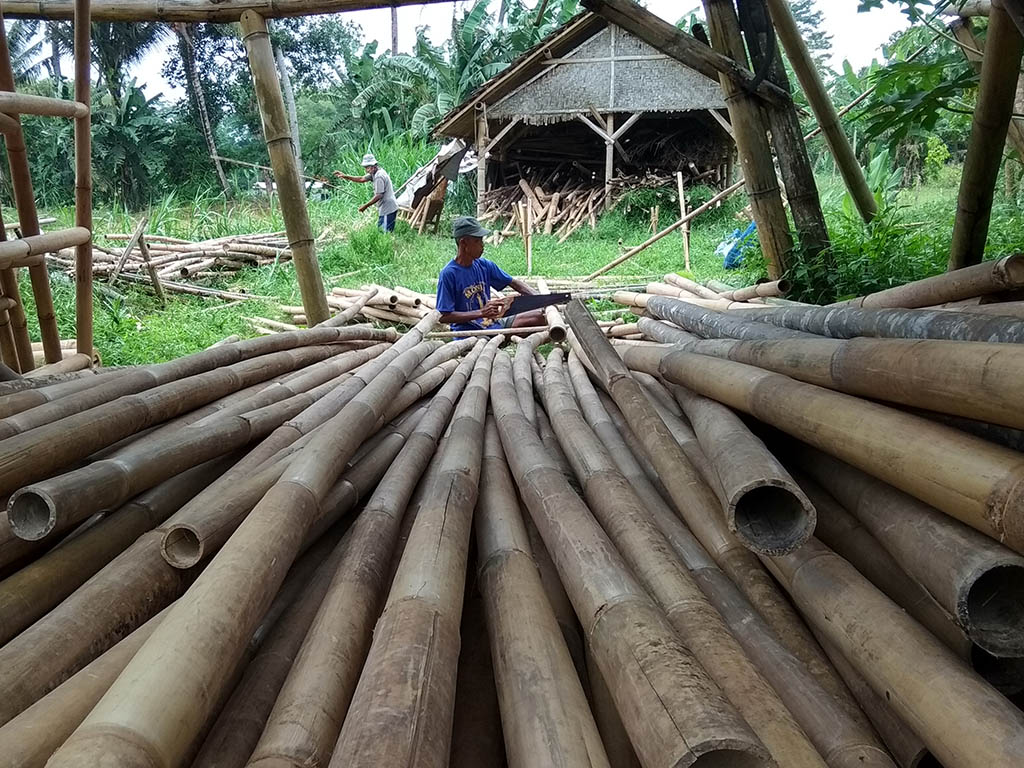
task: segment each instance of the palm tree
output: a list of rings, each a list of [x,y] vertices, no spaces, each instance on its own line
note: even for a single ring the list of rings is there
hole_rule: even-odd
[[[45,58],[43,51],[43,40],[40,35],[41,23],[37,20],[18,19],[10,22],[7,28],[7,41],[16,85],[21,85],[39,79],[43,71]]]
[[[117,23],[93,23],[92,28],[92,55],[103,82],[115,103],[120,105],[125,92],[125,80],[130,66],[139,62],[169,34],[168,25],[158,22],[119,22]]]

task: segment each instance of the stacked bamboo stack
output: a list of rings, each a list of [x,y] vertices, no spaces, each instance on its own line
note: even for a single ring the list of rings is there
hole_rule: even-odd
[[[723,313],[722,331],[766,340],[697,339],[682,328],[709,311],[668,297],[652,297],[648,309],[675,322],[640,319],[640,331],[686,344],[616,347],[578,301],[568,306],[571,351],[536,355],[548,332],[530,335],[508,353],[499,340],[426,341],[439,316],[431,310],[406,334],[346,325],[378,294],[366,294],[325,326],[230,343],[162,365],[0,385],[0,492],[11,497],[0,531],[0,767],[154,766],[208,768],[550,765],[589,767],[890,768],[940,763],[948,768],[990,768],[1024,761],[1024,714],[1004,696],[1024,691],[1024,498],[1018,486],[1024,455],[899,408],[1020,430],[1022,353],[1012,344],[825,339]],[[730,407],[789,434],[792,443],[757,438]],[[907,386],[926,371],[931,387]]]

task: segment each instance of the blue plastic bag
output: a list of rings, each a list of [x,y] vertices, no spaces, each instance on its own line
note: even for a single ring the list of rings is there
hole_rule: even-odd
[[[739,229],[734,230],[732,234],[717,246],[715,250],[715,254],[723,256],[723,265],[725,269],[737,269],[743,264],[743,244],[756,230],[756,224],[752,221],[745,230],[741,233]]]

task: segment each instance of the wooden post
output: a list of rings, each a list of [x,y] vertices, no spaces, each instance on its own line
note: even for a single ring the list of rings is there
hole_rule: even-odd
[[[148,222],[148,216],[143,216],[131,234],[127,243],[113,269],[108,280],[110,284],[114,283],[137,244],[141,245],[141,241],[145,227]]]
[[[74,129],[75,153],[75,225],[92,231],[93,224],[92,201],[91,132],[91,107],[87,115],[75,118]],[[88,241],[75,246],[76,327],[76,349],[87,352],[93,349],[94,337],[93,310],[93,270],[92,237]],[[91,64],[91,33],[90,0],[75,0],[74,38],[74,86],[75,100],[89,107],[91,96],[90,68]]]
[[[166,304],[166,300],[157,270],[151,261],[149,248],[144,235],[140,234],[139,241],[138,241],[140,252],[154,288],[155,295],[162,306]]]
[[[786,270],[786,258],[793,245],[787,217],[782,202],[760,103],[747,92],[738,87],[731,78],[723,75],[720,79],[744,172],[746,187],[768,273],[771,279],[779,279]],[[731,0],[704,0],[714,49],[732,58],[744,67],[747,61],[736,12]]]
[[[682,226],[682,237],[684,253],[684,267],[687,272],[691,272],[690,259],[690,227],[688,219]],[[686,220],[686,205],[685,192],[682,175],[681,171],[677,171],[676,176],[679,202],[680,218]]]
[[[10,129],[5,135],[5,139],[13,189],[22,236],[39,235],[39,226],[23,134],[19,118],[15,114],[16,127]],[[30,279],[36,303],[41,335],[44,343],[45,359],[48,364],[63,360],[46,265],[42,264],[29,268]],[[0,91],[15,91],[14,79],[5,31],[0,31]],[[34,368],[33,356],[29,353],[22,355],[23,346],[19,346],[19,358],[23,373]],[[10,283],[8,287],[17,288],[12,272]],[[19,318],[15,315],[13,319],[17,330]],[[16,333],[16,341],[26,344]],[[0,14],[0,27],[4,23]]]
[[[266,142],[277,185],[280,202],[307,320],[311,326],[328,319],[330,315],[326,300],[323,282],[315,251],[315,245],[307,211],[304,192],[293,152],[290,130],[266,22],[258,13],[246,10],[241,17],[243,36],[262,117]]]
[[[766,0],[776,30],[806,96],[816,117],[846,185],[863,219],[869,222],[877,212],[877,205],[848,139],[842,130],[836,109],[823,84],[817,69],[798,28],[788,4],[783,0]]]
[[[766,109],[781,174],[798,236],[801,254],[814,258],[828,248],[830,241],[813,172],[807,151],[795,105],[790,102],[784,105],[768,105]],[[739,4],[739,17],[753,62],[758,70],[765,66],[764,58],[774,52],[768,71],[768,78],[786,91],[791,91],[790,82],[777,46],[769,42],[774,34],[765,0],[742,0]]]
[[[1000,0],[993,0],[990,17],[980,84],[972,125],[971,137],[962,174],[948,268],[954,270],[981,262],[987,238],[995,185],[1012,114],[1024,41]]]
[[[533,208],[529,201],[525,201],[522,210],[523,233],[527,275],[532,274],[532,241],[533,219]]]
[[[610,138],[614,133],[614,114],[608,114],[606,121],[606,132],[609,138],[606,139],[605,177],[605,194],[604,201],[605,209],[609,210],[611,206],[611,183],[614,172],[614,141]]]
[[[483,216],[484,210],[484,196],[486,192],[487,178],[487,151],[489,143],[486,113],[486,104],[477,104],[476,129],[477,169],[477,217]]]

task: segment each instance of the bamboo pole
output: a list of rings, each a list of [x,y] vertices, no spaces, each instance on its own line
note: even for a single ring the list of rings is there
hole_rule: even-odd
[[[1024,343],[1024,321],[1016,317],[1002,317],[936,310],[860,309],[841,307],[812,307],[800,306],[760,307],[752,306],[745,318],[833,338],[849,338],[860,336],[891,338],[936,339],[1006,343]]]
[[[351,531],[349,547],[334,573],[321,605],[274,704],[248,765],[255,766],[326,764],[334,747],[370,644],[372,621],[379,614],[386,586],[386,565],[390,560],[408,503],[419,479],[433,455],[441,435],[484,347],[482,342],[465,359],[443,390],[435,398],[367,503]]]
[[[863,171],[846,136],[843,132],[836,109],[829,96],[814,62],[788,5],[780,0],[766,0],[775,29],[821,129],[847,187],[862,218],[869,222],[877,212],[877,205],[865,179]]]
[[[18,126],[4,134],[14,196],[22,237],[36,236],[40,233],[38,218],[23,133],[18,119]],[[55,316],[47,269],[45,264],[37,264],[29,267],[29,276],[35,301],[41,336],[45,346],[45,358],[47,363],[58,362],[62,359],[59,348],[60,338]],[[15,85],[7,39],[5,31],[0,31],[0,91],[15,92]],[[28,338],[27,333],[20,339],[19,356],[22,374],[35,367],[31,357],[27,352]],[[17,293],[17,282],[14,278],[14,272],[5,273],[5,295],[12,297]],[[21,324],[22,318],[15,315],[14,320],[16,331]],[[81,345],[81,349],[92,349],[91,339],[88,344]],[[4,18],[0,8],[0,27]],[[16,334],[17,342],[21,334]]]
[[[909,283],[872,294],[831,305],[873,308],[916,308],[951,302],[1003,291],[1017,290],[1024,286],[1024,254],[1014,254],[992,262],[976,263],[971,266]]]
[[[878,694],[887,699],[902,719],[911,723],[935,757],[947,768],[990,768],[995,765],[1012,765],[1024,760],[1024,714],[963,664],[950,651],[863,578],[851,565],[813,538],[798,551],[769,561],[770,567],[797,604],[825,637],[836,646]],[[977,721],[977,712],[985,712],[984,722]]]
[[[905,491],[1016,550],[1024,550],[1024,526],[1020,518],[1024,510],[1018,480],[1024,466],[1018,453],[956,430],[900,411],[797,381],[747,365],[678,351],[667,353],[658,367],[663,377],[754,416]]]
[[[761,283],[746,287],[732,290],[721,293],[719,297],[733,301],[747,301],[756,297],[776,297],[783,296],[790,290],[790,283],[786,280],[780,280]]]
[[[682,172],[677,170],[676,176],[679,207],[680,219],[685,219],[687,215],[687,207]],[[690,227],[688,222],[682,225],[682,237],[684,256],[684,268],[686,272],[691,272],[690,257]]]
[[[726,527],[719,502],[703,478],[712,477],[712,471],[694,435],[678,418],[675,426],[664,421],[667,413],[659,413],[601,334],[586,322],[589,318],[581,304],[571,303],[567,311],[570,326],[576,333],[578,350],[601,362],[599,366],[592,363],[600,380],[611,396],[604,404],[625,439],[636,446],[633,453],[648,460],[651,479],[663,485],[666,495],[701,543],[769,623],[786,647],[805,663],[822,686],[839,701],[847,703],[852,718],[863,720],[842,684],[835,676],[813,638],[754,554],[741,545]]]
[[[681,300],[651,295],[644,306],[655,317],[669,321],[686,330],[708,338],[765,339],[814,339],[810,334],[761,322],[745,315],[739,316],[704,307],[691,301]]]
[[[406,764],[427,768],[448,765],[459,645],[459,629],[472,514],[476,502],[491,365],[499,344],[497,339],[489,341],[473,367],[470,380],[452,415],[452,427],[441,458],[438,473],[416,516],[386,604],[373,633],[373,641],[329,765],[333,766],[372,766]],[[406,670],[419,670],[411,677]]]
[[[780,554],[800,546],[813,533],[816,517],[814,506],[778,460],[733,412],[718,403],[681,387],[674,387],[671,392],[687,416],[703,449],[714,469],[719,482],[712,485],[724,507],[729,528],[745,546],[760,554]]]
[[[518,346],[513,362],[513,371],[516,391],[519,404],[524,415],[532,424],[536,424],[536,404],[533,393],[533,381],[531,367],[534,352],[540,346],[548,342],[549,334],[545,331],[540,331],[524,338]]]
[[[51,757],[51,767],[79,766],[93,755],[110,755],[112,760],[128,759],[142,749],[169,764],[180,764],[189,746],[187,734],[195,733],[211,714],[221,692],[230,682],[230,669],[244,650],[244,645],[298,553],[304,537],[324,511],[321,507],[342,469],[381,418],[387,404],[422,358],[419,348],[400,355],[361,392],[298,454],[278,483],[262,499],[188,593],[175,606],[71,738]],[[425,328],[436,322],[436,314],[424,320]],[[154,689],[162,693],[156,700],[146,694]],[[322,455],[333,456],[332,462],[321,462]]]
[[[566,334],[566,326],[563,318],[556,306],[550,305],[544,309],[545,318],[549,328],[549,335],[552,341],[556,343],[560,343],[565,340]],[[542,278],[537,278],[537,284],[539,293],[545,294],[550,292],[546,281]]]
[[[586,656],[588,677],[591,689],[590,705],[609,762],[616,768],[642,768],[617,711],[611,694],[591,653],[588,648]]]
[[[976,106],[973,114],[971,136],[962,174],[948,267],[950,271],[981,263],[987,238],[995,185],[1001,163],[1014,104],[1019,71],[1024,50],[1024,40],[1005,7],[1005,0],[996,0],[992,3]]]
[[[694,281],[674,273],[669,273],[663,276],[663,282],[681,288],[698,297],[713,300],[721,299],[721,296],[713,290],[705,287]]]
[[[562,350],[554,349],[545,367],[545,404],[561,444],[565,448],[584,491],[584,497],[594,515],[648,591],[660,603],[680,639],[749,724],[781,766],[825,766],[823,761],[773,690],[749,660],[715,609],[699,590],[640,500],[620,472],[596,435],[584,421],[562,371]]]
[[[720,761],[735,766],[767,765],[768,753],[686,648],[676,638],[673,630],[584,505],[547,454],[534,429],[518,410],[508,355],[497,354],[492,379],[492,403],[502,443],[521,495],[554,559],[584,629],[589,644],[643,765],[652,768]]]
[[[783,205],[760,103],[745,90],[739,88],[729,79],[723,76],[720,80],[733,129],[738,154],[744,169],[745,184],[770,279],[779,279],[787,268],[787,260],[793,247],[788,221]],[[746,51],[742,40],[735,8],[730,0],[704,0],[713,48],[733,59],[742,67],[747,67]]]
[[[767,622],[739,588],[717,567],[709,554],[671,508],[650,479],[605,409],[578,356],[573,352],[569,358],[569,371],[583,414],[678,556],[702,591],[720,613],[734,635],[798,721],[829,765],[889,765],[886,756],[868,727],[850,714],[855,708],[841,682],[833,677],[828,687],[824,684],[831,669],[823,659],[807,664],[783,643],[774,626]]]
[[[277,184],[278,193],[306,316],[312,326],[328,319],[330,315],[324,294],[324,286],[315,252],[315,245],[306,207],[304,190],[298,174],[287,115],[275,66],[274,57],[266,22],[260,14],[252,10],[245,10],[241,16],[243,37],[259,102],[267,147]]]
[[[87,116],[89,112],[88,105],[80,102],[42,96],[10,92],[2,92],[0,96],[0,111],[6,114],[22,114],[71,118],[77,118]]]
[[[1002,657],[1024,656],[1021,628],[1024,624],[1024,596],[1021,592],[1023,558],[975,531],[949,518],[933,508],[843,463],[806,447],[800,451],[801,465],[845,506],[904,570],[920,583],[965,630],[970,638],[989,653]]]
[[[539,764],[602,768],[610,765],[582,687],[530,553],[531,547],[511,476],[502,450],[495,422],[490,417],[486,429],[476,521],[479,582],[484,599],[509,764],[510,768],[526,768]]]

